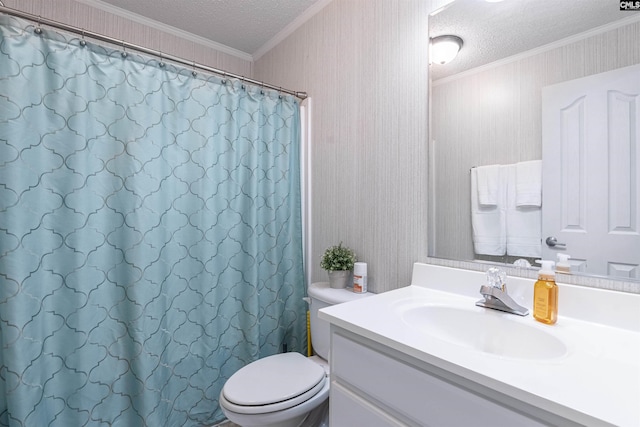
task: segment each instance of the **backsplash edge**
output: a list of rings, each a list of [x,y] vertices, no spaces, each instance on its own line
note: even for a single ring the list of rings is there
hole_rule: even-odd
[[[636,294],[640,294],[640,282],[616,280],[608,278],[591,276],[592,277],[578,275],[557,273],[556,281],[560,283],[603,289],[611,290]],[[438,258],[427,257],[424,263],[442,266],[477,271],[485,271],[493,264],[482,263],[470,261],[462,261]],[[531,269],[525,269],[501,265],[500,267],[510,276],[537,279],[537,270]]]

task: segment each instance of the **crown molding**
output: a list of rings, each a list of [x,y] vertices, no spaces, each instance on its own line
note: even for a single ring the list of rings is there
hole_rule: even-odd
[[[77,2],[112,14],[161,31],[218,51],[223,53],[228,54],[243,60],[253,62],[253,56],[247,53],[216,42],[194,34],[143,16],[120,8],[99,0],[74,0]]]
[[[334,0],[318,0],[318,1],[305,10],[305,11],[268,41],[261,47],[253,53],[253,60],[256,61],[280,43],[326,6]]]

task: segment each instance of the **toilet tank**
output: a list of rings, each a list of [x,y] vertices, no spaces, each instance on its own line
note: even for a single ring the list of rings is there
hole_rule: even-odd
[[[309,286],[308,293],[310,300],[310,325],[312,346],[316,354],[328,361],[330,336],[330,324],[326,321],[318,318],[318,310],[329,306],[354,300],[373,295],[369,293],[354,293],[351,288],[341,289],[337,289],[331,288],[328,282],[316,282]]]

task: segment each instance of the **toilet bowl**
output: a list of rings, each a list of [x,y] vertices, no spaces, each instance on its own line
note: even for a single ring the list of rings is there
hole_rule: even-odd
[[[348,289],[332,289],[326,281],[309,285],[311,340],[316,356],[306,357],[298,353],[283,353],[270,356],[255,361],[240,369],[229,378],[221,391],[219,400],[221,408],[228,420],[243,427],[280,427],[321,426],[328,426],[329,369],[327,363],[329,348],[329,323],[317,318],[318,310],[328,306],[361,298],[370,294],[357,294]]]

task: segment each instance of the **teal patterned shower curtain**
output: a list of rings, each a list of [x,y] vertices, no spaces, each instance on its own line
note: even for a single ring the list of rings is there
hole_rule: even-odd
[[[0,426],[51,426],[201,426],[223,419],[217,399],[225,380],[247,362],[287,349],[302,352],[306,351],[306,314],[302,251],[299,145],[299,107],[295,99],[233,81],[207,76],[117,49],[86,43],[83,39],[44,29],[41,34],[23,20],[1,16],[0,51]]]

